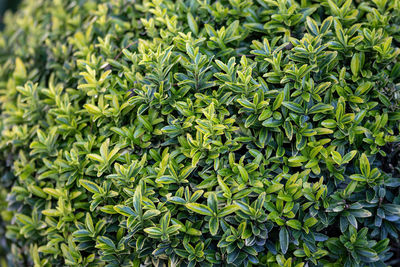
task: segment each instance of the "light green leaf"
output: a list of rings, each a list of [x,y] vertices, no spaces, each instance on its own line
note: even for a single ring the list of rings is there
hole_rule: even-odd
[[[293,220],[288,220],[286,223],[286,225],[290,226],[290,227],[295,229],[297,230],[301,230],[302,227],[301,222],[300,222],[297,220],[291,219]]]
[[[198,35],[198,26],[196,21],[193,16],[189,11],[187,14],[187,18],[189,26],[192,32],[196,35]]]
[[[284,91],[281,91],[277,96],[275,100],[274,101],[272,108],[272,110],[274,110],[278,109],[281,105],[283,101],[284,97]]]
[[[81,178],[80,183],[86,190],[87,190],[92,193],[97,194],[95,193],[99,194],[101,192],[101,188],[98,185],[91,181],[82,179]]]
[[[360,158],[360,167],[361,173],[362,173],[364,177],[369,177],[370,173],[370,165],[367,156],[363,153]]]
[[[217,217],[211,217],[209,223],[209,229],[212,236],[215,236],[217,234],[219,227],[219,221]]]
[[[185,206],[190,210],[194,212],[198,213],[202,215],[208,216],[212,216],[214,215],[212,210],[207,206],[202,204],[196,203],[187,203]]]
[[[219,217],[224,217],[230,214],[236,212],[234,211],[238,210],[238,206],[236,205],[230,205],[225,207],[220,210],[219,209],[218,216]]]

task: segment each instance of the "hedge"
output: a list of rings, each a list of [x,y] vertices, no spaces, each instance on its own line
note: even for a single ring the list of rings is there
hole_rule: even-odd
[[[0,34],[0,230],[2,262],[11,266],[285,266],[385,266],[399,264],[400,200],[400,143],[399,131],[400,109],[400,0],[175,0],[23,0],[18,12],[5,15],[5,29]]]

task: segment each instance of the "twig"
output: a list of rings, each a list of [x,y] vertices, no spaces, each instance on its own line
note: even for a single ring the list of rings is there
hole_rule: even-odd
[[[116,60],[120,57],[123,52],[124,49],[127,49],[138,42],[137,40],[133,42],[132,42],[128,45],[122,49],[121,50],[117,56],[113,58],[115,59],[113,60]]]

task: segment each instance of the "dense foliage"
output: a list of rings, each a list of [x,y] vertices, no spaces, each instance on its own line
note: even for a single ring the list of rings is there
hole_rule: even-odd
[[[11,266],[226,266],[385,266],[395,261],[394,252],[399,245],[400,221],[399,136],[400,102],[400,0],[175,0],[24,0],[18,12],[5,17],[6,26],[0,37],[0,212],[1,252]]]

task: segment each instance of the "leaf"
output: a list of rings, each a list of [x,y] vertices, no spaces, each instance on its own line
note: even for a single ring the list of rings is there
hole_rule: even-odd
[[[100,147],[100,154],[103,159],[107,159],[108,157],[108,151],[110,140],[108,137],[105,142],[104,141]]]
[[[319,103],[315,105],[308,110],[308,114],[313,114],[326,112],[334,109],[334,107],[328,104],[320,103]]]
[[[281,105],[283,101],[284,97],[284,91],[281,91],[277,96],[275,100],[274,101],[272,108],[272,110],[274,110],[278,109]]]
[[[63,195],[59,190],[51,188],[43,188],[43,191],[49,195],[53,197],[58,199],[60,197]]]
[[[27,71],[25,66],[23,62],[20,58],[21,57],[16,57],[15,60],[15,67],[14,74],[16,77],[17,78],[22,80],[26,79],[27,75]]]
[[[268,187],[266,191],[267,194],[270,194],[276,192],[280,190],[284,187],[284,185],[279,183],[274,183],[276,184],[273,184],[269,186]]]
[[[148,220],[153,217],[157,216],[161,213],[160,211],[155,209],[150,209],[152,210],[147,210],[143,215],[143,220]]]
[[[290,157],[288,160],[289,162],[294,163],[299,163],[306,162],[308,159],[308,157],[304,156],[297,156],[293,157]]]
[[[281,125],[283,123],[279,120],[277,120],[273,118],[270,118],[268,119],[264,121],[263,121],[262,125],[265,127],[269,127],[274,128]]]
[[[273,112],[269,109],[264,109],[258,118],[259,121],[263,121],[269,118],[273,115]]]
[[[286,223],[286,225],[291,226],[289,227],[293,228],[297,230],[301,230],[302,227],[301,222],[300,222],[297,220],[288,220]]]
[[[63,214],[59,211],[55,209],[46,209],[48,210],[43,210],[42,213],[44,215],[52,217],[58,217],[62,215]]]
[[[311,227],[315,225],[318,221],[316,218],[312,217],[309,218],[304,221],[304,226],[307,227]]]
[[[31,218],[31,217],[25,215],[20,213],[16,214],[16,216],[17,220],[21,222],[26,225],[34,224],[33,223],[33,222]]]
[[[104,160],[100,155],[94,154],[88,154],[87,157],[93,160],[97,161],[101,163],[104,163],[105,162],[105,158]]]
[[[82,179],[81,178],[80,183],[84,188],[90,192],[95,194],[99,194],[101,193],[101,189],[98,185],[91,181]]]
[[[224,217],[230,214],[235,212],[239,208],[235,205],[231,205],[227,206],[218,211],[218,217]]]
[[[358,226],[357,220],[354,215],[350,214],[349,214],[346,216],[349,222],[353,227],[354,225],[354,228],[357,228]]]
[[[170,223],[171,218],[171,214],[169,210],[168,213],[167,211],[161,219],[160,222],[160,228],[161,228],[163,232],[165,232]]]
[[[103,243],[105,245],[109,248],[116,249],[114,242],[109,238],[105,236],[101,236],[97,238],[97,242],[99,243]]]
[[[153,127],[149,120],[143,116],[141,115],[137,115],[138,120],[141,122],[146,129],[147,131],[152,132],[153,132]]]
[[[42,198],[47,198],[47,194],[39,187],[35,185],[32,185],[28,186],[30,192],[31,192],[36,196]]]
[[[178,225],[173,225],[168,227],[167,229],[167,233],[170,235],[173,235],[178,233],[179,229],[183,228],[182,227],[181,225],[177,224]]]
[[[218,210],[218,201],[217,196],[214,192],[210,192],[208,195],[207,202],[208,207],[211,209],[214,215],[217,214]]]
[[[191,229],[188,229],[186,233],[189,235],[197,236],[201,236],[202,234],[203,233],[199,230],[193,228],[189,228]]]
[[[395,215],[400,216],[400,205],[396,204],[395,204],[388,203],[383,205],[383,209]]]
[[[327,120],[322,121],[321,125],[322,123],[322,127],[323,126],[327,128],[335,128],[336,126],[337,125],[335,120],[331,119],[327,119]]]
[[[198,35],[198,26],[196,21],[193,16],[189,11],[187,14],[187,18],[188,24],[190,28],[191,31],[196,35]]]
[[[200,152],[196,152],[192,159],[192,166],[190,167],[196,167],[202,155],[202,153]]]
[[[293,102],[288,102],[284,101],[283,103],[282,101],[282,105],[289,109],[289,110],[293,111],[297,113],[304,114],[305,112],[303,107],[297,103]]]
[[[128,217],[132,215],[136,215],[134,211],[129,207],[122,205],[116,205],[115,207],[114,205],[114,210],[119,213],[123,215]]]
[[[148,233],[150,236],[157,237],[162,235],[162,232],[160,228],[156,227],[149,227],[144,229],[144,232]]]
[[[281,227],[280,231],[279,232],[279,241],[281,250],[283,254],[286,254],[288,249],[289,243],[289,235],[287,229],[285,227]]]
[[[366,153],[363,153],[360,158],[360,167],[361,173],[362,173],[364,177],[369,177],[370,173],[370,165],[368,159],[365,154]]]
[[[354,157],[357,153],[357,150],[353,150],[351,151],[344,156],[342,160],[342,164],[344,164],[350,162]]]
[[[168,184],[175,183],[177,182],[174,177],[173,177],[169,175],[164,175],[160,177],[155,180],[156,183],[161,184]]]
[[[364,218],[372,216],[372,213],[369,211],[365,209],[360,209],[356,210],[350,210],[350,213],[356,217],[359,218]]]
[[[95,229],[93,223],[92,216],[91,218],[90,213],[86,213],[85,223],[86,227],[91,233],[95,233]]]
[[[294,131],[293,132],[293,127],[292,123],[288,120],[287,119],[284,123],[284,127],[285,133],[289,140],[292,140],[293,135]]]
[[[237,207],[243,212],[246,214],[251,215],[251,209],[249,205],[241,201],[236,201],[234,202]]]
[[[353,180],[357,181],[364,182],[366,181],[366,177],[362,176],[364,175],[355,174],[354,175],[350,175],[350,178]]]
[[[90,104],[85,104],[84,107],[90,114],[94,115],[98,115],[102,114],[102,112],[97,106]]]
[[[376,253],[380,254],[381,253],[386,249],[390,241],[387,237],[386,239],[383,239],[377,242],[377,243],[374,247],[373,245],[373,250],[377,252]]]
[[[332,15],[339,16],[340,12],[339,7],[338,9],[337,5],[331,0],[326,1],[328,2],[330,8],[332,13],[334,14]]]
[[[135,192],[133,198],[133,204],[132,202],[135,212],[138,214],[142,214],[142,196],[141,187],[140,185],[136,187]]]
[[[218,183],[224,193],[230,196],[231,194],[231,192],[229,188],[225,183],[220,176],[217,177]]]
[[[245,168],[242,166],[238,164],[237,167],[239,171],[241,177],[245,183],[248,182],[249,178],[249,176]]]
[[[254,114],[250,114],[252,115],[248,116],[245,122],[245,127],[248,128],[254,124],[257,120],[257,118]]]
[[[215,236],[217,234],[219,227],[219,222],[218,218],[214,217],[211,217],[209,223],[209,229],[212,236]]]
[[[204,27],[205,28],[207,33],[209,36],[210,37],[216,37],[217,35],[216,31],[215,30],[211,25],[207,24],[205,24]]]
[[[238,99],[237,102],[241,104],[244,107],[250,111],[254,110],[255,109],[255,105],[246,99]]]
[[[342,161],[342,156],[336,151],[331,151],[332,158],[336,164],[341,165]]]
[[[307,17],[306,19],[307,25],[308,28],[311,33],[315,36],[317,36],[319,33],[319,29],[317,24],[311,17]]]
[[[194,203],[188,203],[184,205],[190,210],[194,212],[198,213],[202,215],[208,216],[212,216],[214,215],[212,210],[207,206],[202,204]]]
[[[359,96],[366,93],[367,92],[371,89],[373,84],[370,82],[366,82],[357,87],[356,92],[355,90],[355,95],[358,96]]]
[[[320,27],[320,33],[322,34],[326,33],[329,29],[333,21],[333,17],[331,16],[327,18],[326,18],[322,23]]]
[[[360,53],[355,53],[352,58],[351,63],[351,70],[354,76],[358,76],[358,74],[361,68],[361,62]]]
[[[359,254],[364,257],[366,257],[372,262],[380,260],[377,254],[374,250],[364,247],[357,249],[358,254]]]

